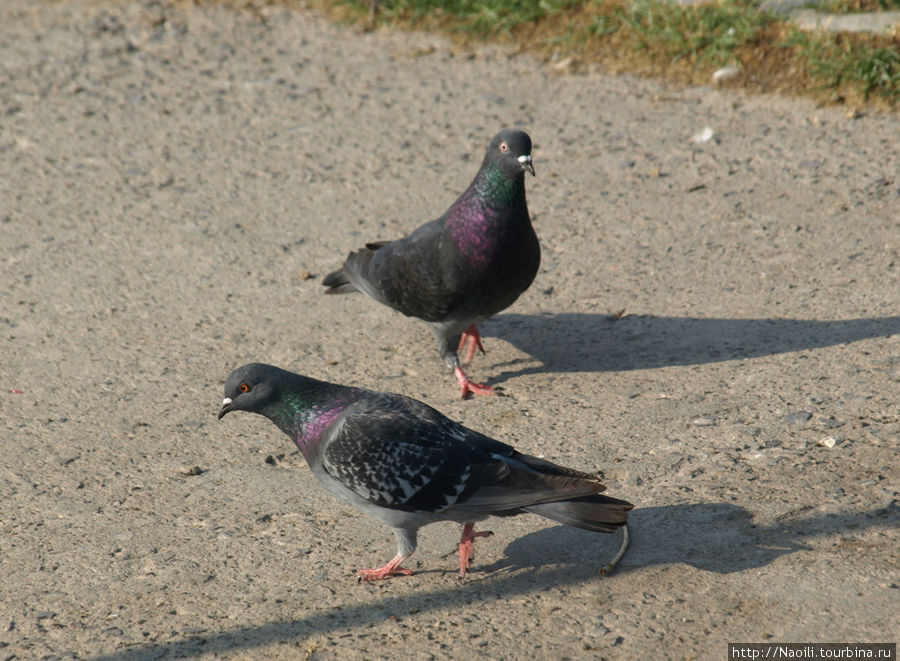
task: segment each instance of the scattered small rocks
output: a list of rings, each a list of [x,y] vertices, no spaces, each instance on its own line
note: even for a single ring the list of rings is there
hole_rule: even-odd
[[[191,467],[185,468],[181,470],[181,474],[188,476],[197,476],[202,474],[206,471],[199,466],[193,466]]]

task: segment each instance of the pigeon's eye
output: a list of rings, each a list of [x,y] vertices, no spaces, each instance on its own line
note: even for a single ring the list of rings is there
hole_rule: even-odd
[[[504,153],[508,152],[509,148],[507,143],[505,142],[501,142],[499,146],[499,150]]]
[[[242,383],[239,387],[239,392],[244,393],[249,392],[251,389],[250,385],[246,383]]]

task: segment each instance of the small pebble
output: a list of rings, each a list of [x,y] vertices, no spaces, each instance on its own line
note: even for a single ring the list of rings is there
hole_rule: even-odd
[[[571,72],[574,68],[575,60],[571,57],[567,57],[551,65],[551,68],[556,71],[565,72]]]
[[[719,85],[738,76],[741,70],[737,67],[731,66],[726,66],[715,71],[712,75],[713,84]]]
[[[824,438],[817,441],[817,445],[822,446],[828,448],[832,448],[836,446],[837,441],[833,436],[829,436]]]
[[[796,411],[798,412],[791,413],[785,416],[784,420],[789,423],[803,423],[809,421],[812,417],[812,413],[805,411]]]
[[[703,130],[696,134],[692,137],[692,141],[699,144],[705,143],[713,139],[715,133],[712,128],[707,126]]]
[[[695,419],[691,423],[695,426],[700,426],[702,427],[715,425],[715,419],[707,416],[703,416]]]

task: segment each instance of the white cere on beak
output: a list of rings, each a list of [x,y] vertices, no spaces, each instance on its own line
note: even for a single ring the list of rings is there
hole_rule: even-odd
[[[533,176],[535,173],[534,168],[532,164],[532,155],[528,154],[517,157],[517,161],[522,165],[523,169],[529,171]]]
[[[226,406],[231,404],[233,400],[231,398],[227,397],[223,399],[222,406]]]

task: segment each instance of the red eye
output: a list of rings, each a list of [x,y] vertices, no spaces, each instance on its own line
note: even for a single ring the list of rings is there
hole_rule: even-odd
[[[239,391],[242,393],[250,392],[251,388],[248,383],[243,383],[239,386]]]
[[[499,146],[499,150],[504,153],[508,152],[509,148],[506,142],[501,142]]]

